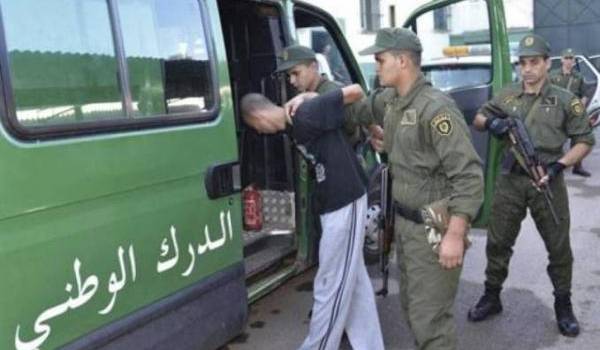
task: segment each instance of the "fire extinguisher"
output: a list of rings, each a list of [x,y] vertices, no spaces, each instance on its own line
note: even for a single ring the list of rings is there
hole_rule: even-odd
[[[242,196],[243,197],[244,215],[244,229],[254,231],[261,229],[263,224],[262,211],[262,200],[261,195],[254,185],[250,185],[244,189]]]

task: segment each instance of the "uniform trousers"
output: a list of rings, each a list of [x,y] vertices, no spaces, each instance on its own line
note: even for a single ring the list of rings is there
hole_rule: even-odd
[[[486,274],[486,287],[494,289],[500,289],[508,274],[509,261],[513,253],[513,248],[528,208],[548,252],[548,262],[547,270],[556,294],[565,294],[571,292],[573,258],[569,240],[570,218],[567,189],[564,180],[563,174],[559,174],[556,178],[552,180],[549,187],[553,195],[552,202],[560,222],[556,225],[543,195],[532,186],[531,181],[526,175],[509,173],[501,175],[497,179],[490,220],[486,246],[487,263]]]
[[[453,315],[453,309],[462,267],[446,270],[438,262],[438,256],[427,241],[425,226],[396,215],[395,220],[395,233],[396,245],[400,275],[400,302],[416,341],[416,345],[419,350],[457,350],[456,328]]]
[[[364,229],[367,207],[367,198],[364,194],[362,197],[339,209],[320,216],[322,231],[319,250],[319,265],[313,286],[314,300],[308,335],[301,346],[301,350],[338,350],[343,332],[346,332],[353,349],[358,350],[384,350],[383,340],[377,312],[373,288],[367,272],[363,257]]]

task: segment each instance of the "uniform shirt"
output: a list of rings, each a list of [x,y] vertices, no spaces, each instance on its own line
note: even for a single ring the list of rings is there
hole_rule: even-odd
[[[564,74],[562,69],[557,69],[550,72],[550,79],[551,83],[570,91],[572,93],[577,97],[580,98],[584,97],[584,89],[583,78],[580,73],[572,69],[571,74]]]
[[[486,103],[479,111],[488,118],[494,115],[493,111],[497,108],[501,109],[506,115],[523,119],[541,161],[548,163],[556,161],[563,156],[563,145],[569,137],[574,145],[581,142],[591,145],[595,143],[594,135],[585,115],[585,108],[579,99],[571,93],[546,81],[537,95],[525,94],[522,83],[517,83],[503,89],[491,100]]]
[[[393,199],[410,208],[416,209],[443,198],[449,198],[449,211],[451,215],[460,215],[471,221],[475,217],[483,201],[483,175],[480,160],[472,144],[469,131],[464,118],[452,99],[440,91],[433,88],[421,74],[405,97],[398,96],[395,89],[387,88],[374,101],[373,111],[384,111],[384,148],[388,154],[388,161],[391,166],[393,181]]]
[[[298,144],[305,147],[309,157],[314,157],[313,165],[316,179],[315,203],[317,212],[321,214],[339,209],[349,204],[366,193],[366,177],[351,147],[344,137],[342,127],[344,120],[342,90],[338,89],[325,93],[301,104],[293,118],[293,123],[289,131]]]

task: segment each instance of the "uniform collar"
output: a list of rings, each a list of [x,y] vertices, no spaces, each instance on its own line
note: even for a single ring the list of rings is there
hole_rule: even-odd
[[[550,84],[551,84],[548,79],[546,79],[540,90],[540,92],[535,96],[546,96],[550,90]],[[521,97],[526,94],[525,93],[523,83],[520,84],[519,92],[518,96]]]
[[[396,89],[395,95],[400,103],[400,107],[403,108],[410,104],[414,99],[421,91],[424,87],[432,84],[428,81],[427,81],[422,73],[419,73],[419,75],[413,84],[411,88],[407,94],[403,97],[399,96]]]
[[[327,77],[321,74],[319,82],[315,90],[315,91],[319,91],[319,90],[323,84],[329,81]]]

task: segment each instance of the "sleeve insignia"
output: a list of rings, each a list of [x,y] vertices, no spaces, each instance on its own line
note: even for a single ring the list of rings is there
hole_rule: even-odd
[[[431,126],[441,135],[443,136],[447,136],[451,134],[453,128],[451,119],[449,115],[445,113],[442,113],[433,118],[431,122]]]
[[[573,99],[571,103],[571,108],[573,112],[576,116],[583,116],[585,110],[581,100],[576,98],[577,99]]]

